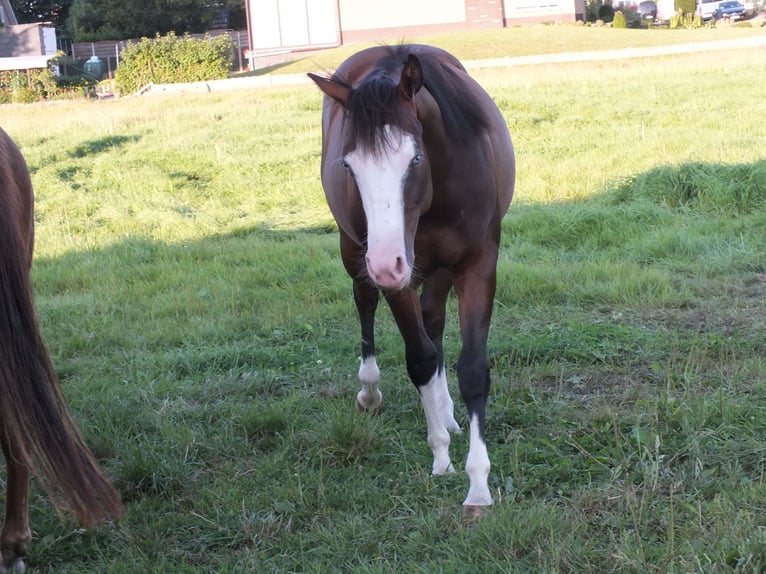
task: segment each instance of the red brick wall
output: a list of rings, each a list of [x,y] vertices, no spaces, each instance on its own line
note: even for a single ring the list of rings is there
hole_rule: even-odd
[[[466,12],[466,22],[471,29],[494,28],[499,28],[504,26],[504,14],[502,0],[465,0]]]

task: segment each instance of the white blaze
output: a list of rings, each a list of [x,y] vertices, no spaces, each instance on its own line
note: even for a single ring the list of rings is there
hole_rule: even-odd
[[[367,221],[367,269],[372,280],[381,287],[396,289],[404,288],[410,281],[411,269],[406,257],[403,185],[411,162],[416,153],[415,143],[411,135],[386,125],[386,136],[391,145],[377,154],[365,153],[358,149],[351,152],[344,159],[353,172],[360,194]]]

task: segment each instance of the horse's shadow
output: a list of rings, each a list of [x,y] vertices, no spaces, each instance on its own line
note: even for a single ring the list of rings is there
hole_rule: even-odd
[[[141,237],[127,238],[102,248],[36,259],[32,270],[41,325],[71,408],[81,421],[85,438],[96,454],[117,469],[117,484],[127,500],[166,493],[147,490],[139,478],[126,477],[123,448],[158,424],[155,411],[142,416],[140,409],[151,403],[163,404],[175,397],[192,405],[210,399],[209,413],[229,396],[241,403],[274,401],[294,391],[307,392],[318,401],[335,395],[321,393],[333,382],[341,387],[339,396],[353,409],[354,362],[358,354],[358,334],[349,281],[341,263],[336,232],[327,227],[280,229],[261,224],[189,242],[168,243]],[[624,225],[632,207],[646,229],[692,212],[750,215],[762,209],[766,200],[766,160],[742,164],[689,163],[674,167],[660,166],[617,182],[598,196],[566,204],[531,204],[521,201],[511,207],[503,226],[502,256],[498,268],[500,281],[514,274],[516,246],[526,243],[524,266],[549,265],[547,248],[575,249],[596,240],[603,227]],[[553,358],[554,349],[525,348],[535,337],[504,341],[508,328],[492,330],[493,361],[501,355],[518,357],[520,362],[535,356]],[[512,322],[520,306],[534,315],[535,289],[522,296],[500,285],[495,303],[502,308],[494,320]],[[388,364],[403,358],[395,326],[390,319],[380,324]],[[601,210],[612,215],[594,225],[582,216]],[[97,150],[110,145],[123,145],[118,142],[90,142],[82,148]],[[576,232],[569,246],[559,244],[563,229]],[[562,258],[559,265],[577,267],[582,260]],[[645,214],[665,213],[668,217],[652,222]],[[401,372],[402,393],[413,394]],[[489,406],[490,433],[498,427]],[[220,387],[215,396],[201,389],[212,385]],[[548,326],[539,324],[541,341]],[[182,418],[161,424],[185,424]],[[146,470],[161,476],[164,468]],[[206,413],[211,425],[222,424]]]

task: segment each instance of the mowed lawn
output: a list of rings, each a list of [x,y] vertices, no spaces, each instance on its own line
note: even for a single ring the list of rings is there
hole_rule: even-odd
[[[473,70],[501,108],[515,142],[518,166],[517,194],[505,222],[490,351],[493,381],[487,425],[494,507],[478,522],[464,517],[466,434],[452,438],[455,475],[432,477],[423,410],[404,369],[402,344],[386,306],[381,304],[377,332],[386,410],[374,417],[354,412],[360,337],[350,287],[337,252],[337,235],[319,183],[321,95],[314,86],[0,107],[0,125],[16,139],[29,163],[37,194],[34,278],[40,318],[66,396],[88,442],[121,491],[129,512],[120,522],[90,531],[57,517],[37,486],[30,501],[34,539],[27,572],[83,573],[418,572],[642,572],[762,572],[766,566],[766,304],[766,125],[761,114],[766,63],[762,48],[630,60]],[[446,345],[459,422],[466,423],[452,368],[460,346],[454,311],[448,319]],[[709,40],[711,31],[687,31],[689,42]],[[544,27],[552,43],[569,27]],[[465,46],[480,43],[469,33]]]

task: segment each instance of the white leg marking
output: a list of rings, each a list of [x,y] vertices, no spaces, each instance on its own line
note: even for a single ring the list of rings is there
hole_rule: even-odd
[[[466,466],[466,471],[468,475],[470,484],[469,490],[463,506],[487,506],[493,503],[488,484],[488,477],[490,469],[490,463],[485,442],[480,435],[477,415],[473,415],[470,422],[470,443]]]
[[[362,384],[362,388],[357,395],[357,404],[360,409],[365,410],[374,410],[380,407],[383,402],[382,394],[378,387],[380,376],[380,371],[374,355],[373,355],[361,361],[359,372],[359,379]]]
[[[446,374],[443,370],[440,376],[436,376],[437,382],[440,388],[437,389],[437,393],[440,399],[439,410],[443,424],[448,431],[456,434],[461,433],[461,429],[454,417],[454,404],[449,391],[447,381]]]
[[[449,446],[450,442],[449,431],[459,431],[459,427],[454,418],[453,409],[453,403],[448,390],[445,371],[437,371],[428,383],[419,389],[427,423],[427,439],[434,455],[433,474],[437,475],[455,471],[449,456]]]

